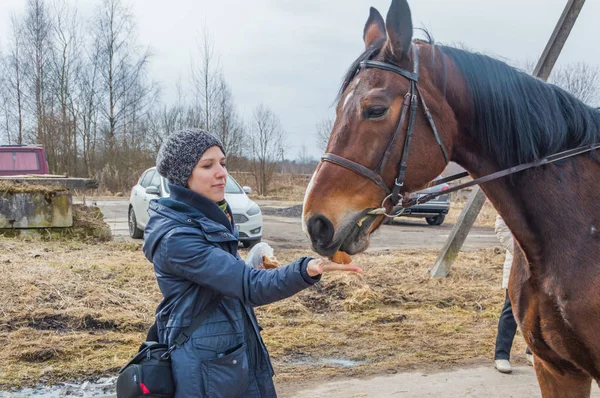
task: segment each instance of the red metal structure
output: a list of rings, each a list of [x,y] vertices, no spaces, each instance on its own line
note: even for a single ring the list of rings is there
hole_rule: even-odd
[[[49,174],[49,168],[44,149],[36,146],[18,145],[0,145],[0,176],[27,175],[33,174],[40,175]]]

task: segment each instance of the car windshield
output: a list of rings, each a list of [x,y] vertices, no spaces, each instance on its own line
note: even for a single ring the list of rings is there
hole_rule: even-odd
[[[229,175],[226,181],[225,193],[232,194],[241,194],[244,192],[243,191],[234,179],[230,176]]]
[[[167,179],[163,177],[163,185],[166,193],[169,194],[170,194],[170,189],[168,184],[168,180]]]

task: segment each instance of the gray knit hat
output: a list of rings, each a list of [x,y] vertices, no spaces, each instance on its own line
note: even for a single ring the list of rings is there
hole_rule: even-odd
[[[191,128],[172,132],[162,144],[157,157],[157,169],[162,176],[168,179],[169,183],[185,187],[190,176],[194,168],[206,150],[214,146],[218,146],[225,153],[222,143],[217,136],[205,130]]]

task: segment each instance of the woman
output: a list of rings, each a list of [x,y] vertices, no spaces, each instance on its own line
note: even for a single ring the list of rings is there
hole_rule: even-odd
[[[156,311],[156,324],[160,342],[172,345],[177,336],[212,302],[218,299],[218,306],[192,334],[188,340],[172,352],[171,359],[177,397],[275,397],[276,393],[272,379],[273,371],[267,350],[260,336],[260,328],[252,307],[271,303],[293,295],[317,282],[323,272],[337,270],[363,272],[352,264],[345,265],[304,257],[274,270],[256,270],[247,266],[237,253],[238,235],[229,207],[224,199],[225,182],[227,177],[225,152],[218,138],[203,130],[189,129],[176,132],[169,136],[161,147],[157,159],[157,168],[160,174],[168,179],[171,197],[150,202],[149,211],[150,218],[145,230],[144,253],[153,264],[163,299]]]

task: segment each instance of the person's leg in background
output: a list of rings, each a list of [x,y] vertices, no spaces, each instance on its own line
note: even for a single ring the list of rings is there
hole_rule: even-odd
[[[498,371],[502,373],[512,373],[512,368],[510,362],[510,353],[517,328],[517,325],[513,315],[511,303],[508,295],[508,291],[506,289],[506,296],[504,306],[502,310],[498,324],[498,328],[494,360],[495,366]]]

